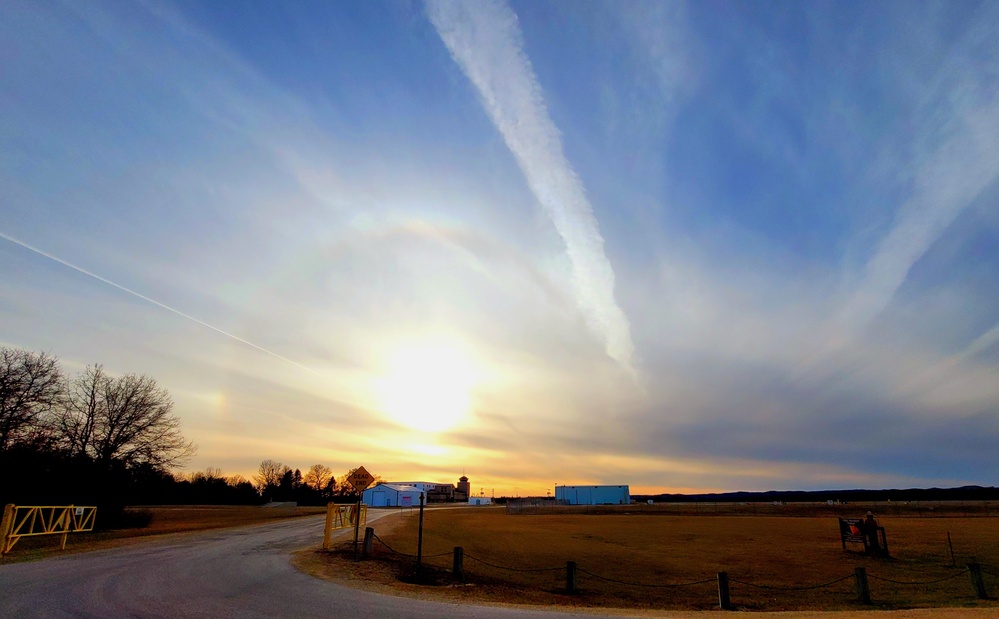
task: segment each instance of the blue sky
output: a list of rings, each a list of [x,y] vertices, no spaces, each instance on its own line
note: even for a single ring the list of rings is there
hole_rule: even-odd
[[[478,2],[276,3],[54,3],[13,1],[0,7],[0,344],[54,352],[70,374],[95,361],[112,371],[149,373],[172,393],[185,433],[200,446],[189,466],[249,475],[265,457],[304,468],[317,461],[345,470],[361,464],[386,478],[452,479],[464,470],[480,488],[536,494],[558,483],[629,483],[637,490],[721,490],[994,484],[999,468],[999,181],[999,10],[991,3]]]

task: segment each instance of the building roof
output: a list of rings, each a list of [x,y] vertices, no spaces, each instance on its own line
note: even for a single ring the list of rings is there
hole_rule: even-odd
[[[416,492],[420,492],[420,489],[415,486],[407,484],[399,483],[379,483],[368,490],[380,487],[388,488],[394,491],[401,492],[405,492],[409,491]]]

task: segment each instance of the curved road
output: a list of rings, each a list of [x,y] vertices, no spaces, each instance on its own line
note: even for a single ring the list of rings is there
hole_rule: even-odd
[[[290,565],[290,552],[318,544],[322,537],[323,517],[309,517],[265,525],[174,536],[122,548],[78,554],[41,561],[0,566],[0,617],[345,617],[471,617],[489,619],[596,617],[590,613],[580,615],[532,610],[460,605],[416,600],[355,590],[305,575]],[[388,514],[370,513],[369,522]]]

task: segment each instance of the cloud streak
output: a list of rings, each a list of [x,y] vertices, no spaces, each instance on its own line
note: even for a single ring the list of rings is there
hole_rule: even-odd
[[[0,232],[0,237],[12,243],[58,263],[131,295],[205,327],[227,337],[306,371],[316,373],[314,370],[276,353],[221,329],[165,304],[112,281],[33,246],[5,233]]]
[[[429,18],[457,64],[477,89],[487,113],[516,159],[534,195],[562,237],[571,263],[579,305],[591,329],[603,339],[607,354],[631,372],[634,350],[628,319],[614,299],[614,271],[604,251],[604,242],[582,183],[565,156],[558,130],[549,114],[535,73],[523,50],[523,41],[516,14],[503,2],[491,2],[472,5],[456,2],[431,0],[426,3]]]
[[[931,137],[940,117],[947,120],[935,130],[947,137],[931,154],[915,175],[913,193],[897,212],[893,226],[883,238],[865,267],[861,280],[842,312],[846,326],[863,327],[883,310],[907,278],[912,267],[955,220],[999,175],[999,105],[990,76],[967,59],[979,57],[993,35],[989,24],[996,20],[996,11],[989,8],[979,15],[978,26],[965,35],[951,51],[932,90],[938,105],[929,107],[921,120],[931,128],[924,134]],[[987,59],[980,59],[981,67],[988,67]],[[994,60],[996,54],[989,52],[985,58]]]

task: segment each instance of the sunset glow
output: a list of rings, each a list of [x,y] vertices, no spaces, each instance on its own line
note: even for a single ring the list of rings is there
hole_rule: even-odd
[[[472,407],[471,393],[474,385],[473,376],[468,360],[453,349],[428,346],[400,351],[391,361],[388,376],[380,383],[380,388],[384,411],[392,420],[410,428],[427,432],[437,432],[450,429],[468,418]]]
[[[97,362],[111,375],[148,374],[169,392],[183,435],[198,448],[184,468],[251,477],[266,458],[303,470],[320,463],[341,474],[360,465],[387,480],[455,481],[464,471],[477,491],[541,495],[560,484],[629,484],[635,494],[673,489],[757,490],[986,485],[999,478],[999,62],[999,3],[566,2],[508,0],[399,2],[57,2],[13,0],[0,5],[0,346],[52,353],[68,377]]]

